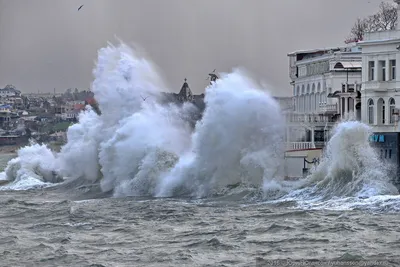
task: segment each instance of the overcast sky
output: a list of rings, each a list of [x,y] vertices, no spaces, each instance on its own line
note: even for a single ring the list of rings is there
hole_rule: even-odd
[[[89,88],[93,79],[92,72],[98,49],[106,45],[109,41],[117,43],[116,36],[128,44],[137,44],[145,50],[149,58],[160,67],[168,85],[172,91],[178,91],[186,76],[194,93],[201,93],[207,84],[206,75],[215,68],[219,71],[226,72],[235,67],[244,67],[256,77],[258,81],[269,84],[269,89],[276,95],[288,95],[292,92],[289,85],[287,53],[297,50],[342,45],[344,40],[357,17],[363,17],[375,12],[381,0],[0,0],[0,87],[13,83],[22,92],[53,91],[63,91],[68,88]],[[85,5],[78,13],[77,8],[83,3]]]

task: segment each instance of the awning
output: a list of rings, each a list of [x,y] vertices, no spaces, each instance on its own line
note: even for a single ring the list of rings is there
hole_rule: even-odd
[[[362,68],[362,62],[358,61],[354,61],[350,62],[337,62],[334,67],[334,69],[351,69]]]

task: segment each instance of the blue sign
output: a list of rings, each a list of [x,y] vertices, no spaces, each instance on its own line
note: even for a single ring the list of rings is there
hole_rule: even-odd
[[[380,135],[374,134],[375,135],[371,135],[370,138],[370,142],[377,142],[381,143],[385,142],[385,137],[384,135]]]

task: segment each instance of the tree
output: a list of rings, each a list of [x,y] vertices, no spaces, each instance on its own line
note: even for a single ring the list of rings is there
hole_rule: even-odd
[[[385,2],[381,2],[379,9],[377,13],[366,18],[358,18],[352,28],[349,36],[345,41],[345,43],[357,42],[363,40],[365,33],[370,32],[393,30],[397,27],[397,8],[395,5]]]

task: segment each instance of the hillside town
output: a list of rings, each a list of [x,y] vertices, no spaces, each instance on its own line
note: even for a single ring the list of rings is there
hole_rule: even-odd
[[[49,93],[32,93],[24,94],[12,85],[8,85],[0,90],[0,150],[6,146],[11,147],[12,153],[17,148],[26,144],[31,140],[41,143],[54,144],[60,146],[66,142],[66,132],[69,126],[78,121],[79,113],[89,105],[98,111],[97,103],[95,101],[93,92],[89,90],[67,89],[63,94]],[[162,93],[162,103],[173,103],[179,105],[186,103],[191,103],[196,107],[195,111],[189,119],[193,127],[196,121],[200,119],[205,106],[204,101],[204,94],[196,95],[192,93],[186,78],[178,94],[168,92]],[[215,74],[210,74],[212,82],[219,77]]]
[[[18,146],[26,144],[31,139],[40,142],[48,142],[63,143],[66,139],[66,129],[73,123],[77,121],[78,115],[87,105],[94,105],[95,103],[92,92],[88,90],[79,91],[78,89],[68,89],[65,93],[59,94],[44,93],[30,94],[24,94],[12,85],[8,85],[0,90],[0,146]]]

